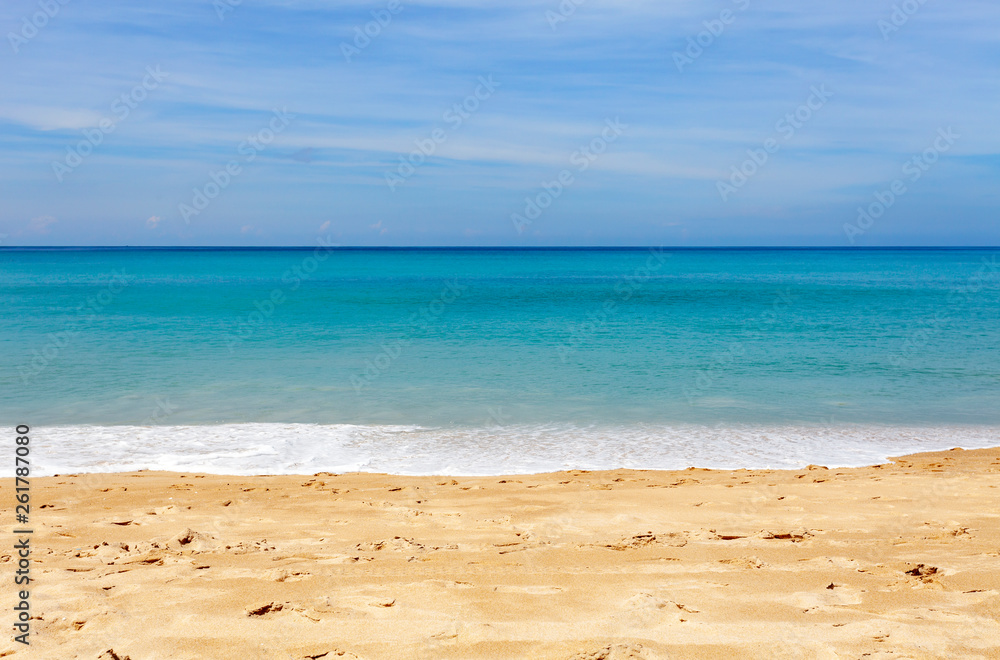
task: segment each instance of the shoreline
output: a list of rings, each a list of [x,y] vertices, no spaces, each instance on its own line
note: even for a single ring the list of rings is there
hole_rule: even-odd
[[[893,456],[953,448],[975,449],[1000,445],[1000,426],[978,425],[907,426],[858,424],[834,426],[781,425],[713,427],[689,424],[669,426],[649,424],[585,426],[556,424],[494,427],[432,427],[379,425],[246,423],[240,424],[137,426],[74,426],[33,428],[33,475],[128,472],[147,470],[241,476],[268,475],[307,475],[322,472],[464,477],[545,474],[572,469],[590,470],[629,469],[664,471],[688,469],[798,469],[811,463],[840,468],[862,467],[887,461]]]
[[[909,454],[869,467],[784,470],[571,470],[551,473],[473,477],[407,476],[372,473],[257,476],[227,476],[180,472],[93,473],[32,478],[32,647],[29,651],[8,639],[0,647],[10,657],[125,658],[465,658],[524,657],[572,659],[775,657],[996,658],[1000,623],[1000,447]],[[3,513],[13,521],[13,479],[2,479]],[[0,607],[13,608],[13,588],[0,591]]]
[[[701,471],[725,473],[742,472],[793,472],[814,469],[839,470],[854,470],[889,466],[899,461],[931,454],[941,454],[958,451],[969,452],[1000,449],[999,445],[984,447],[949,446],[945,448],[925,450],[884,457],[882,461],[843,465],[811,463],[794,467],[718,467],[694,465],[681,468],[662,469],[658,468],[624,467],[602,468],[577,467],[537,472],[518,472],[471,474],[447,473],[418,473],[367,471],[360,470],[336,471],[264,473],[220,473],[197,470],[160,470],[148,468],[129,470],[98,472],[79,471],[37,476],[34,480],[60,478],[85,478],[93,476],[122,476],[143,475],[212,477],[238,479],[333,476],[340,477],[344,476],[428,479],[440,478],[447,479],[473,479],[546,477],[571,473],[598,475],[605,473],[632,472],[669,475],[691,471]]]

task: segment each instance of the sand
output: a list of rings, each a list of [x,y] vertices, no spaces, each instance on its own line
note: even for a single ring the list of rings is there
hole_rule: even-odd
[[[0,657],[113,659],[494,658],[614,659],[649,658],[1000,658],[1000,449],[919,454],[868,468],[785,471],[581,471],[489,478],[405,477],[371,474],[241,477],[151,472],[33,479],[32,647],[3,639]],[[13,480],[4,479],[0,496],[5,521],[13,521]],[[10,579],[0,595],[7,618],[13,623],[15,587]],[[1,561],[14,574],[14,537],[9,534]]]

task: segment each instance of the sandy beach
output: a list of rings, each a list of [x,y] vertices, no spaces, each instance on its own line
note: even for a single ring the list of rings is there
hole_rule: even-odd
[[[917,454],[868,468],[783,471],[579,471],[504,477],[405,477],[375,474],[240,477],[154,472],[49,477],[32,480],[31,648],[5,638],[0,657],[62,659],[262,659],[542,658],[586,660],[641,658],[1000,658],[1000,449]],[[1,483],[4,520],[13,521],[13,481]],[[0,599],[11,623],[16,589],[10,580]],[[1,559],[13,575],[15,538],[10,534]]]

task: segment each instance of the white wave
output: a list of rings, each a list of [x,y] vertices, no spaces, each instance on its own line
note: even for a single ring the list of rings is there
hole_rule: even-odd
[[[32,472],[39,476],[70,473],[157,470],[239,475],[362,471],[412,475],[487,475],[536,473],[572,469],[682,469],[690,466],[727,469],[799,468],[811,463],[840,468],[885,462],[889,456],[957,447],[974,448],[1000,445],[1000,428],[979,426],[958,427],[820,426],[702,426],[688,425],[574,426],[562,425],[500,426],[489,428],[443,428],[269,423],[177,426],[82,426],[42,427],[32,430]]]

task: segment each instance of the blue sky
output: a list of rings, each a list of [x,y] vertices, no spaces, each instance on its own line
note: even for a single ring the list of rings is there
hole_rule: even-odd
[[[0,241],[4,245],[305,245],[323,235],[344,245],[1000,245],[1000,76],[1000,4],[985,0],[912,0],[893,17],[893,0],[660,2],[588,0],[549,2],[242,0],[178,0],[138,3],[121,0],[41,0],[52,15],[39,18],[39,0],[4,0],[0,19]],[[859,222],[859,206],[879,216]]]

